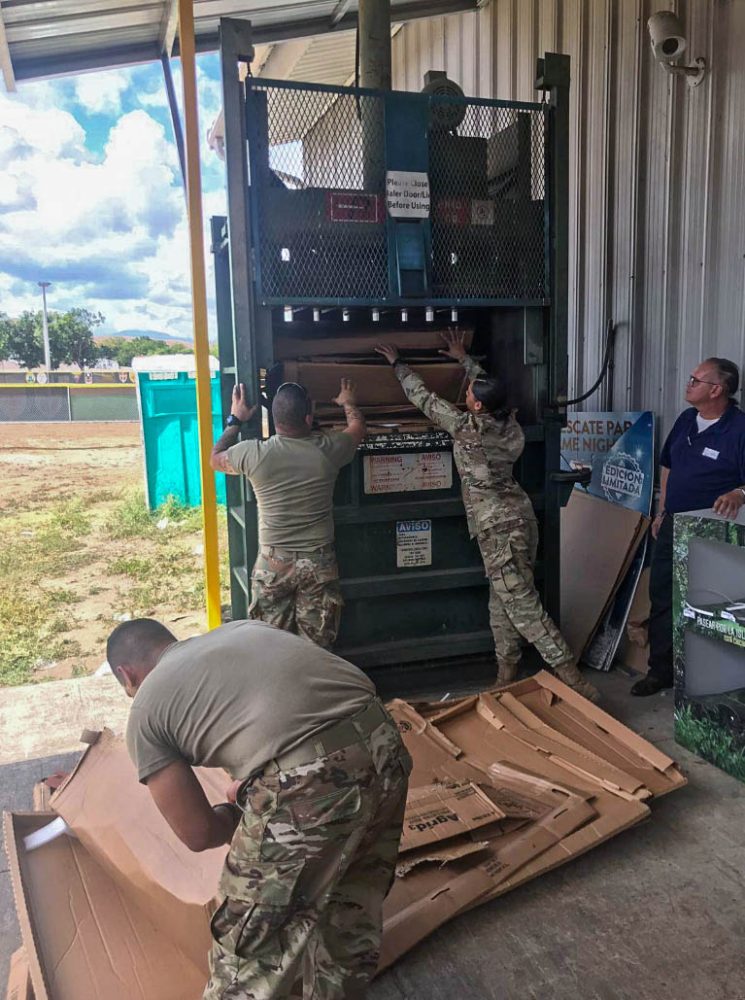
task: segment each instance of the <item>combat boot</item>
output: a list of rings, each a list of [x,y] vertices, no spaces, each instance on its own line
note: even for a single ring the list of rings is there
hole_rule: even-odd
[[[591,683],[583,678],[579,670],[575,661],[570,661],[563,664],[556,665],[552,668],[557,677],[579,694],[592,702],[598,702],[600,699],[600,693]]]
[[[502,661],[498,663],[497,680],[496,687],[502,687],[511,683],[517,679],[518,668],[519,664],[515,662]]]

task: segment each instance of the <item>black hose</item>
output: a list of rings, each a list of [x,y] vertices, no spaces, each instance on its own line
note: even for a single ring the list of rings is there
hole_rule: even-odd
[[[594,393],[601,384],[605,378],[612,358],[615,335],[615,327],[611,318],[607,321],[606,340],[603,362],[600,373],[597,379],[590,388],[583,394],[573,399],[567,400],[562,406],[568,406],[575,405],[585,400]]]

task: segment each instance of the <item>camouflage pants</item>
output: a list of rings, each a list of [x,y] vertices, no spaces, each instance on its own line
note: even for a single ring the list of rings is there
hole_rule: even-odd
[[[307,638],[323,648],[331,648],[338,632],[343,601],[340,590],[338,569],[333,544],[311,551],[296,552],[265,545],[260,550],[251,575],[251,601],[247,616]]]
[[[507,678],[514,676],[520,660],[522,641],[532,644],[551,668],[574,661],[573,655],[560,631],[543,607],[535,586],[533,573],[538,543],[538,529],[536,521],[523,521],[510,530],[488,529],[480,533],[477,537],[490,587],[489,612],[500,676]]]
[[[204,994],[205,1000],[272,1000],[291,997],[319,1000],[361,1000],[377,967],[382,923],[382,904],[392,882],[403,819],[411,762],[393,721],[386,721],[360,742],[285,772],[271,765],[243,787],[239,796],[245,815],[234,836],[223,871],[220,891],[226,896],[212,919],[213,946],[210,957],[211,977]]]

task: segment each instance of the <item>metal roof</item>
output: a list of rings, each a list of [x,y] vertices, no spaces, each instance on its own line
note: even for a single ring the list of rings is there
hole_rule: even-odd
[[[163,51],[169,52],[174,43],[177,7],[177,0],[0,0],[0,62],[7,86],[12,87],[14,79],[23,80],[156,60]],[[217,49],[219,19],[224,16],[252,21],[255,43],[273,42],[348,30],[356,25],[358,0],[194,0],[195,33],[198,52]],[[392,19],[402,21],[478,8],[484,0],[391,0]]]

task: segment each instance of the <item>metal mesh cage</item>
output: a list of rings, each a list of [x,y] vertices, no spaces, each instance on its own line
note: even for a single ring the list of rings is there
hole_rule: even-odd
[[[272,303],[323,302],[383,304],[401,297],[389,265],[390,233],[385,201],[386,156],[394,146],[419,143],[428,171],[431,205],[426,243],[430,276],[427,299],[446,301],[536,302],[548,299],[548,232],[545,106],[426,95],[386,93],[250,79],[247,83],[247,126],[257,282],[261,300]],[[386,112],[403,97],[421,116],[406,135],[386,135]]]
[[[547,234],[545,150],[545,111],[542,106],[530,110],[432,96],[429,139],[433,280],[433,298],[535,300],[547,298]],[[458,123],[457,128],[437,127],[437,122]]]
[[[360,299],[380,302],[388,296],[387,251],[384,202],[383,125],[383,98],[355,95],[348,90],[286,88],[253,81],[247,101],[251,180],[261,194],[253,202],[259,234],[260,285],[264,298],[284,300]]]

